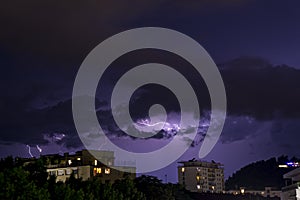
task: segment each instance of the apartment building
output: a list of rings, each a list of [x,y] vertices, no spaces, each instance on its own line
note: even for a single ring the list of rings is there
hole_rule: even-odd
[[[178,180],[179,184],[183,185],[186,189],[192,192],[203,192],[220,193],[224,191],[224,169],[222,163],[217,163],[213,161],[212,162],[200,161],[193,159],[192,160],[179,162],[181,164],[178,168]]]
[[[52,175],[56,177],[56,181],[60,181],[65,182],[73,174],[75,178],[80,178],[83,180],[87,180],[91,179],[96,178],[100,179],[102,183],[112,183],[127,176],[134,178],[136,177],[136,168],[128,166],[114,166],[114,152],[110,151],[93,151],[83,150],[71,155],[69,153],[65,153],[63,156],[56,154],[50,155],[46,155],[42,156],[46,163],[46,169],[50,177]],[[96,155],[96,157],[101,159],[97,159],[92,155]]]

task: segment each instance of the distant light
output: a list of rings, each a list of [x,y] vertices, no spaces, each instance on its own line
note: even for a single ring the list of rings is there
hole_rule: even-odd
[[[200,189],[202,187],[199,185],[197,185],[197,189]]]
[[[72,163],[72,161],[70,160],[68,160],[68,164],[71,165]]]
[[[242,195],[243,194],[245,193],[245,189],[243,188],[240,189]]]
[[[299,162],[287,162],[286,164],[290,167],[299,167],[299,165],[300,167]]]
[[[185,172],[185,168],[183,166],[181,169],[182,172]]]
[[[79,157],[76,159],[79,161],[82,159]]]
[[[277,167],[282,168],[288,168],[288,165],[280,165]]]
[[[97,160],[95,160],[94,163],[95,166],[97,166]]]

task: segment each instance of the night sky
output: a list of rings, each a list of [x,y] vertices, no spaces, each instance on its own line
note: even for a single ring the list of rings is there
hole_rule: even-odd
[[[122,31],[140,27],[162,27],[177,30],[193,38],[205,48],[218,66],[226,88],[228,111],[226,121],[220,140],[205,160],[213,160],[224,163],[226,177],[241,167],[253,161],[281,155],[300,156],[300,26],[300,2],[296,0],[226,0],[185,0],[129,1],[81,0],[77,1],[29,0],[25,1],[12,0],[0,2],[0,63],[1,67],[0,80],[1,95],[0,102],[0,156],[4,157],[8,155],[30,157],[29,147],[32,155],[37,157],[41,154],[74,152],[83,148],[75,128],[72,116],[71,103],[73,84],[78,70],[83,60],[94,47],[107,38]],[[109,112],[109,94],[118,76],[131,67],[150,61],[160,61],[182,70],[187,76],[201,95],[200,105],[203,109],[203,126],[194,144],[179,160],[186,160],[197,156],[206,129],[204,125],[209,119],[209,111],[210,105],[206,87],[201,77],[194,77],[192,71],[185,62],[166,52],[150,50],[143,50],[125,55],[112,64],[97,91],[96,109],[99,119],[114,142],[129,150],[139,152],[149,151],[163,146],[173,138],[172,134],[160,133],[155,137],[145,140],[132,140],[113,124]],[[145,87],[138,90],[131,102],[133,120],[140,121],[147,118],[147,106],[157,103],[167,106],[171,113],[169,119],[173,122],[177,120],[178,102],[171,100],[172,94],[159,86]],[[162,179],[168,174],[168,181],[177,182],[176,162],[161,170],[151,173]]]

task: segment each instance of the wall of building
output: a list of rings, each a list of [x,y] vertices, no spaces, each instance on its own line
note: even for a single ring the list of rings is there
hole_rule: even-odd
[[[80,167],[60,167],[58,168],[50,168],[46,170],[48,173],[49,177],[51,176],[55,176],[58,183],[60,181],[64,182],[70,177],[73,172],[75,178],[79,178],[80,177],[78,173]]]
[[[56,176],[56,181],[60,181],[65,182],[71,175],[73,172],[75,178],[80,178],[85,181],[91,179],[95,178],[100,179],[102,183],[112,183],[117,180],[122,179],[126,177],[135,178],[136,176],[136,167],[120,166],[113,166],[114,162],[114,152],[110,151],[93,151],[92,154],[86,150],[76,152],[76,154],[72,155],[65,153],[64,156],[54,155],[48,155],[44,156],[47,160],[51,161],[46,166],[48,174]],[[101,162],[93,157],[93,153],[99,158],[101,158]],[[107,162],[107,165],[103,164]]]
[[[283,178],[286,179],[286,183],[290,183],[289,184],[282,188],[281,200],[300,200],[300,168],[297,168],[293,170],[285,174],[284,174]]]
[[[221,166],[220,164],[205,162],[197,161],[194,161],[190,162],[180,162],[184,165],[178,167],[178,178],[179,184],[184,185],[185,189],[186,189],[193,192],[205,192],[220,193],[224,191],[224,170]]]

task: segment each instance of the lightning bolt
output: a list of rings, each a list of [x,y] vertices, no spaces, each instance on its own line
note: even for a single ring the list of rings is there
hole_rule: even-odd
[[[58,134],[55,133],[52,137],[53,139],[58,140],[62,140],[65,136],[65,134],[60,134],[56,133]]]
[[[36,147],[40,153],[41,151],[42,153],[42,150],[37,144]]]
[[[154,126],[161,124],[163,124],[170,125],[166,122],[159,122],[152,124],[147,123],[147,120],[146,122],[142,121],[140,122],[136,122],[139,124],[144,125],[149,127]]]
[[[31,157],[34,157],[31,152],[31,147],[29,145],[25,145],[28,147],[28,152]]]
[[[174,131],[178,132],[180,129],[180,127],[176,124],[172,124],[172,125],[167,122],[159,122],[151,124],[150,124],[148,120],[146,119],[147,120],[142,120],[137,122],[138,124],[143,125],[150,127],[156,126],[162,124],[167,127],[163,128],[165,131],[169,132],[174,130]]]

